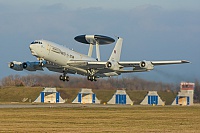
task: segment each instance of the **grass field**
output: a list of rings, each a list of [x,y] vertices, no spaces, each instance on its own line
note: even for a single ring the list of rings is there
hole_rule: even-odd
[[[83,107],[60,108],[30,108],[0,109],[0,132],[77,132],[75,133],[82,132],[120,132],[160,132],[200,132],[200,106],[132,106],[106,107],[87,107],[81,106]]]

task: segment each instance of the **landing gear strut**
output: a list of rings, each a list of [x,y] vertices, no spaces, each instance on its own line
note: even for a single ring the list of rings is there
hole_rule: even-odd
[[[41,58],[38,58],[39,62],[39,66],[42,67],[44,66],[43,60],[45,59]]]
[[[96,72],[94,69],[88,69],[87,71],[89,75],[87,77],[88,80],[93,81],[97,81],[96,78],[96,76],[94,76]]]
[[[59,79],[63,81],[69,81],[69,76],[66,76],[66,73],[63,73],[63,75],[60,75]]]
[[[43,67],[45,65],[43,64],[45,63],[41,62],[40,61],[39,66]]]

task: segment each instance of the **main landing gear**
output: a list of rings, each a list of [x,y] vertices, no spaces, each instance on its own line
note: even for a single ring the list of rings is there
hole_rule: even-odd
[[[87,77],[88,80],[93,81],[97,81],[96,78],[96,76],[94,76],[96,72],[94,69],[88,69],[87,71],[89,75]]]
[[[87,76],[87,79],[91,81],[97,81],[95,76],[89,76],[91,75]]]
[[[63,73],[63,75],[60,75],[59,79],[62,81],[69,81],[69,76],[66,76],[66,73]]]

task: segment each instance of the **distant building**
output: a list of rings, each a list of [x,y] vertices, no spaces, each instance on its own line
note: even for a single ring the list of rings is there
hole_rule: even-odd
[[[77,96],[72,103],[87,103],[100,104],[100,102],[97,98],[95,93],[92,92],[92,89],[82,88],[80,92],[79,92]]]
[[[40,94],[36,100],[33,102],[42,103],[64,103],[65,101],[60,97],[60,93],[56,91],[56,88],[44,88],[44,89]]]
[[[143,105],[164,105],[164,103],[161,99],[157,93],[157,91],[149,91],[148,93],[140,104]]]
[[[185,82],[181,82],[180,85],[180,92],[178,92],[178,94],[172,104],[173,105],[193,105],[193,101],[194,91],[195,84],[193,83]]]
[[[133,103],[130,98],[127,94],[125,90],[117,90],[115,94],[113,96],[107,103],[108,104],[133,104]]]

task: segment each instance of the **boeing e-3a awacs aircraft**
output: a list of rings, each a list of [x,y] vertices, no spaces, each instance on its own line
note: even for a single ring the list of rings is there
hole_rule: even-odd
[[[21,71],[24,69],[30,71],[43,70],[44,66],[50,71],[62,73],[59,78],[60,80],[65,81],[69,81],[69,77],[65,74],[78,74],[86,76],[88,80],[92,81],[96,81],[96,79],[102,77],[106,77],[117,76],[123,73],[138,72],[143,72],[153,70],[156,65],[163,65],[189,63],[190,62],[185,60],[163,61],[144,61],[146,60],[138,61],[120,61],[120,57],[123,39],[119,37],[109,59],[106,61],[100,61],[100,56],[99,45],[108,44],[113,43],[115,40],[109,37],[100,35],[81,35],[74,38],[77,41],[84,43],[89,44],[89,48],[88,55],[86,55],[76,52],[65,47],[49,41],[45,40],[36,40],[31,43],[29,47],[31,52],[33,56],[36,56],[39,61],[33,62],[21,62],[13,61],[9,63],[9,67],[14,70]],[[96,45],[96,54],[97,58],[92,58],[93,45]]]

